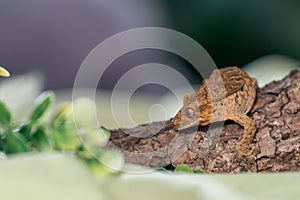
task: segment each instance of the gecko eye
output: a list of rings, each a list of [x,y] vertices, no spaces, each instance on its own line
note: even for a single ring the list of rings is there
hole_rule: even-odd
[[[192,108],[188,108],[184,111],[186,112],[186,116],[189,118],[193,118],[194,116],[194,110]]]

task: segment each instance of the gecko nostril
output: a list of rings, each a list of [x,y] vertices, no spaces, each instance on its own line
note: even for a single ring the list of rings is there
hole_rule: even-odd
[[[194,110],[191,108],[187,108],[186,111],[186,116],[190,118],[193,118],[194,116]]]

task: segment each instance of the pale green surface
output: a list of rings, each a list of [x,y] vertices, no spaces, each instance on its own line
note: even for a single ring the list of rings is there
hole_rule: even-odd
[[[113,195],[122,199],[120,196],[127,197],[123,199],[130,199],[130,196],[134,196],[138,199],[145,195],[150,199],[172,199],[189,199],[230,200],[278,200],[292,200],[299,199],[300,195],[300,173],[261,174],[217,175],[167,175],[155,173],[157,174],[151,174],[138,176],[134,175],[126,175],[113,186],[119,191]],[[165,191],[161,195],[161,191]]]
[[[31,155],[30,154],[10,158],[9,160],[0,160],[0,195],[2,200],[17,200],[21,199],[28,200],[82,200],[103,200],[107,199],[103,194],[93,178],[83,163],[80,162],[72,156],[66,156],[59,154],[43,154]]]
[[[130,200],[140,199],[147,200],[153,199],[158,200],[180,200],[185,199],[192,200],[197,199],[220,200],[239,200],[243,199],[248,200],[278,200],[276,199],[294,200],[300,198],[300,173],[260,174],[218,175],[181,174],[177,175],[154,172],[141,174],[124,174],[119,177],[115,177],[108,179],[103,178],[96,182],[87,170],[86,166],[82,163],[78,161],[72,156],[55,153],[51,154],[24,155],[0,161],[0,177],[1,199],[18,200],[18,199],[31,200],[49,199],[75,200],[83,199],[91,200],[95,199]]]
[[[300,173],[275,173],[271,174],[255,174],[233,175],[227,175],[217,176],[217,178],[221,180],[224,184],[231,188],[235,188],[236,189],[244,194],[250,195],[254,197],[263,197],[262,199],[278,200],[287,199],[300,199]]]
[[[148,200],[177,200],[175,199],[181,200],[186,199],[188,200],[201,199],[195,187],[189,187],[184,184],[185,180],[177,179],[168,175],[160,174],[145,174],[143,175],[126,175],[107,184],[105,184],[106,190],[111,198],[117,200],[141,200],[139,199]]]

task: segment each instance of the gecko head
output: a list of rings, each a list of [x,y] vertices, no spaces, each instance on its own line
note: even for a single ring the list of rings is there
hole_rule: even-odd
[[[172,120],[173,125],[176,130],[180,130],[195,126],[199,125],[199,123],[201,120],[199,109],[200,105],[199,107],[195,94],[186,94],[183,101],[183,106]]]

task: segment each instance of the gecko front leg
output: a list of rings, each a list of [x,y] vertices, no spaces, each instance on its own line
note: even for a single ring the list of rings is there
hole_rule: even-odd
[[[231,115],[227,116],[227,119],[233,120],[244,128],[244,131],[242,139],[237,143],[236,147],[237,153],[238,151],[238,156],[245,156],[249,157],[251,156],[255,146],[251,145],[256,131],[255,123],[252,119],[245,114],[234,114],[236,115]]]

